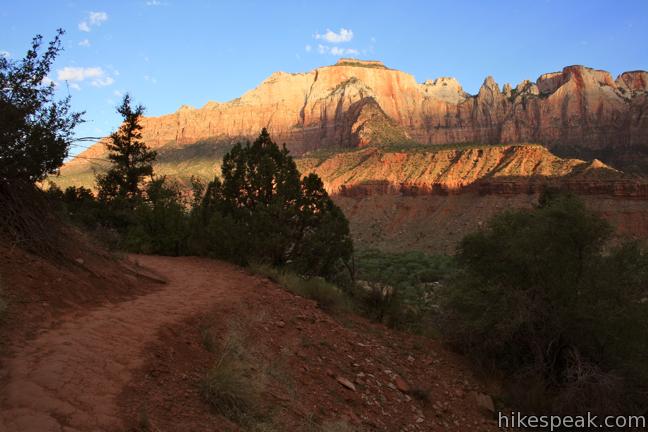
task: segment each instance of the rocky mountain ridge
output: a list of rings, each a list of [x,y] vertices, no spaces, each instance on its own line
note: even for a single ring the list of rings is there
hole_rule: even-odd
[[[276,72],[241,97],[225,103],[211,102],[198,109],[184,106],[173,114],[143,119],[145,141],[153,148],[182,148],[207,141],[217,144],[256,136],[264,126],[277,142],[286,144],[293,154],[298,156],[313,150],[333,147],[350,148],[377,144],[411,142],[429,146],[462,143],[489,144],[530,142],[542,144],[560,155],[590,159],[596,157],[617,167],[638,171],[644,170],[643,153],[648,151],[648,71],[623,72],[615,81],[608,72],[580,66],[569,66],[558,72],[543,74],[534,82],[526,80],[513,87],[507,84],[501,89],[492,77],[487,77],[477,95],[467,94],[455,79],[446,77],[418,83],[412,75],[385,67],[381,62],[344,59],[332,66],[321,67],[305,73]],[[99,143],[80,156],[97,157],[105,152]],[[70,164],[87,164],[87,160],[78,159]]]

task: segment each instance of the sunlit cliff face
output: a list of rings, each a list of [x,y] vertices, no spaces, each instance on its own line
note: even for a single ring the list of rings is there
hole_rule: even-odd
[[[648,73],[643,71],[627,72],[613,80],[609,73],[580,66],[565,67],[563,71],[541,75],[536,82],[524,81],[514,87],[508,84],[501,88],[491,76],[486,79],[477,95],[468,95],[454,78],[439,78],[418,83],[412,75],[385,67],[381,62],[342,59],[336,65],[319,68],[306,73],[274,73],[254,89],[234,100],[224,103],[211,102],[198,109],[185,106],[172,114],[144,119],[144,139],[151,147],[158,148],[166,145],[187,146],[204,140],[254,138],[264,126],[278,143],[285,143],[294,155],[300,155],[310,150],[383,144],[385,140],[408,141],[426,145],[461,143],[540,143],[554,150],[589,159],[611,149],[615,159],[622,159],[630,148],[644,146],[648,139],[648,95]],[[83,156],[100,156],[104,150],[97,145]],[[72,164],[88,163],[80,159]]]

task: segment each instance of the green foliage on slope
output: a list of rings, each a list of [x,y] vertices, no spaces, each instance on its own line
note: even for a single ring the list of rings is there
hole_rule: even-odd
[[[486,228],[463,239],[456,255],[460,271],[446,290],[444,333],[454,345],[484,365],[493,365],[519,384],[515,402],[537,410],[550,410],[555,413],[618,412],[631,406],[641,410],[646,409],[644,393],[648,387],[648,370],[645,360],[648,355],[648,305],[646,301],[648,281],[648,255],[632,242],[611,248],[607,244],[612,231],[607,222],[588,211],[580,200],[568,195],[546,193],[541,197],[538,207],[532,210],[508,211],[492,219]]]
[[[302,275],[331,277],[349,260],[353,250],[347,220],[325,191],[321,180],[314,174],[301,178],[294,162],[286,149],[279,149],[264,129],[255,143],[237,144],[224,156],[220,178],[216,178],[206,186],[200,179],[192,179],[193,193],[188,195],[182,186],[163,177],[153,177],[147,182],[142,183],[139,176],[131,177],[133,189],[123,189],[129,193],[112,193],[95,201],[88,189],[69,187],[63,192],[55,186],[48,193],[62,203],[62,211],[72,220],[91,229],[111,229],[117,234],[116,247],[136,252],[175,255],[191,254],[212,256],[243,264],[256,261],[290,269]]]
[[[416,251],[400,253],[391,253],[374,250],[359,250],[354,258],[356,285],[355,296],[359,301],[361,309],[371,318],[395,327],[421,333],[435,333],[432,323],[437,312],[437,292],[444,282],[455,271],[455,265],[452,257],[440,255],[429,255]]]

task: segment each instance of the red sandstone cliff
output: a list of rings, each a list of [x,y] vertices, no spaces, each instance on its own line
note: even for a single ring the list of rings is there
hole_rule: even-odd
[[[478,94],[473,96],[465,93],[455,78],[443,78],[417,83],[412,75],[385,67],[379,62],[366,62],[344,59],[334,66],[322,67],[306,73],[274,73],[257,87],[237,99],[224,103],[210,102],[199,109],[184,106],[173,114],[143,119],[144,138],[151,147],[185,147],[201,141],[229,141],[241,138],[254,138],[264,126],[278,142],[285,142],[295,156],[318,148],[347,147],[410,141],[430,145],[471,142],[484,144],[533,142],[543,144],[557,153],[590,159],[597,156],[605,162],[648,172],[637,154],[648,149],[648,71],[624,72],[615,81],[608,72],[577,66],[569,66],[558,72],[541,75],[536,82],[524,81],[513,88],[507,84],[502,90],[490,76],[485,80]],[[99,156],[104,150],[99,146],[88,151],[85,156]],[[80,159],[71,165],[86,163]]]

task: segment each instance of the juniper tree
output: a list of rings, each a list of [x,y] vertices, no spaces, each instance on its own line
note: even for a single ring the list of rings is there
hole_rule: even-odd
[[[203,245],[214,255],[243,263],[251,260],[264,261],[277,266],[290,265],[302,274],[329,276],[336,264],[349,259],[352,251],[348,222],[341,211],[331,200],[318,177],[312,174],[301,179],[295,163],[285,146],[281,148],[274,143],[264,128],[254,143],[236,144],[223,160],[221,176],[208,185],[200,214],[201,219],[208,232],[203,239],[211,238],[211,244]]]

